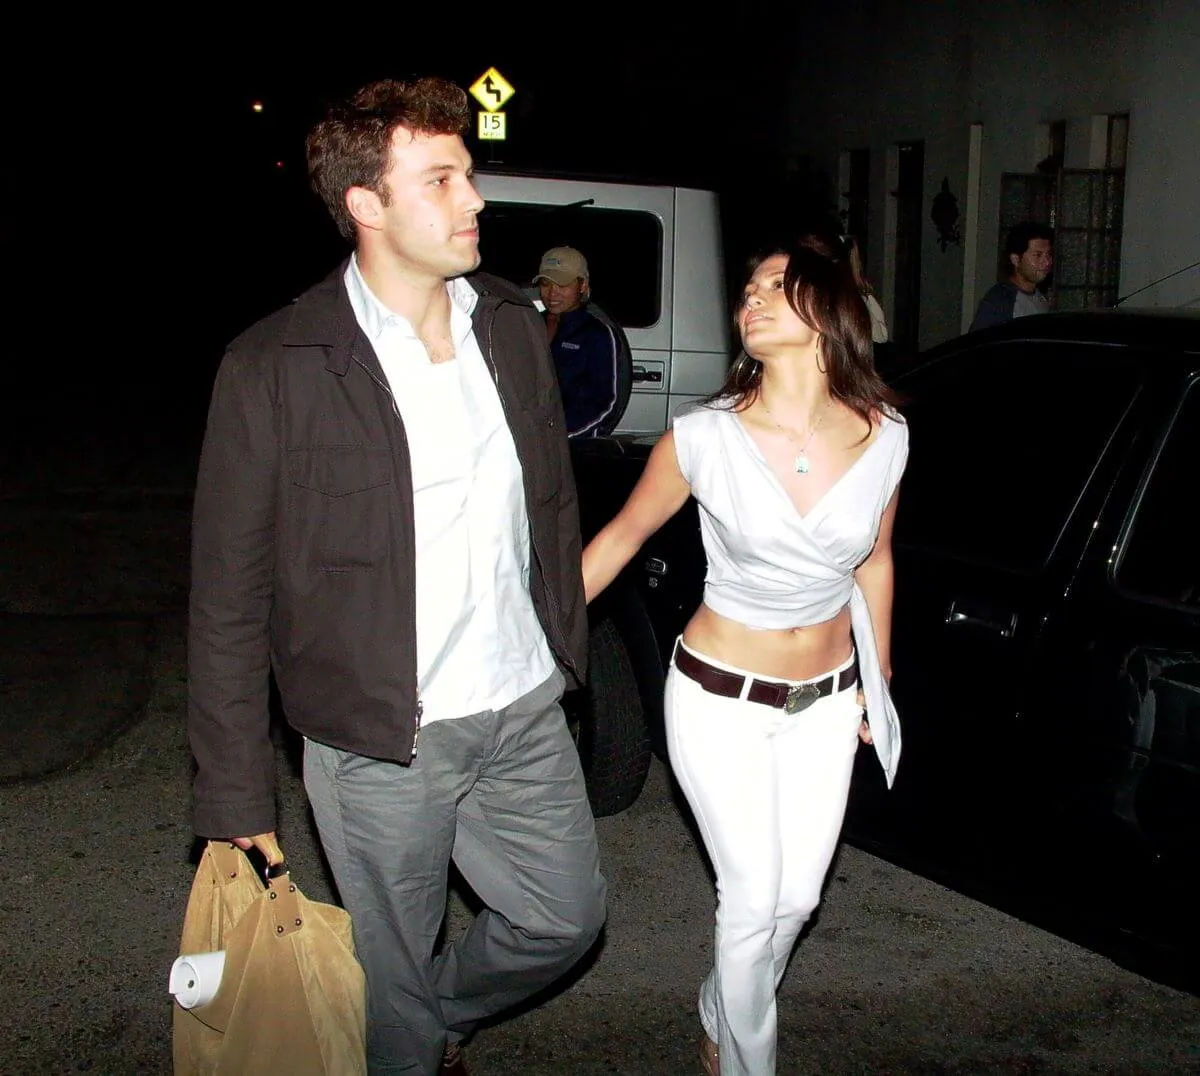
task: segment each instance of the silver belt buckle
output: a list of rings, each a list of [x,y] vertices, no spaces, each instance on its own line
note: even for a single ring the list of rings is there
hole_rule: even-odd
[[[785,713],[792,714],[801,712],[813,704],[820,696],[817,685],[813,683],[795,685],[789,688],[784,705]]]

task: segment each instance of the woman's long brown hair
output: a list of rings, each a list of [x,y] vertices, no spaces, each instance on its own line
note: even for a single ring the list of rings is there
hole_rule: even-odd
[[[845,403],[871,427],[877,413],[895,414],[899,399],[879,375],[874,364],[870,316],[852,273],[848,254],[840,242],[813,232],[801,236],[792,246],[765,250],[750,260],[746,276],[747,282],[765,259],[781,254],[787,258],[783,287],[789,304],[798,316],[820,333],[818,357],[828,378],[831,397]],[[760,391],[763,365],[742,351],[731,367],[724,385],[705,402],[732,404],[734,410],[743,410],[752,404]],[[739,296],[737,310],[745,300]]]

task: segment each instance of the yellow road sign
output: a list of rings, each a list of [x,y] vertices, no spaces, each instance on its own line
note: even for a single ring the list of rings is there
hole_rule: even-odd
[[[479,142],[504,142],[509,133],[508,117],[502,112],[480,112],[479,117]]]
[[[495,67],[491,67],[470,87],[469,91],[483,108],[490,112],[494,112],[501,108],[515,92],[514,88],[500,73]]]
[[[483,140],[506,140],[506,116],[505,112],[478,112],[478,139]]]

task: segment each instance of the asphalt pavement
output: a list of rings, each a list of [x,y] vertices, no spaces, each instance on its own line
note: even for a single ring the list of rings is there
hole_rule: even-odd
[[[181,462],[133,442],[118,466],[64,450],[73,463],[70,480],[6,456],[0,470],[0,1073],[168,1073],[171,1001],[165,986],[195,865],[188,810],[191,763],[185,736],[185,622],[188,490]],[[1126,972],[1104,958],[850,847],[841,848],[819,915],[797,952],[779,994],[780,1073],[1200,1073],[1199,999]],[[644,793],[630,810],[598,823],[610,899],[608,927],[597,949],[561,988],[475,1035],[465,1050],[474,1076],[513,1074],[668,1074],[696,1072],[695,992],[711,958],[714,895],[708,867],[665,766],[655,761]],[[280,835],[296,881],[311,898],[333,900],[299,784],[294,741],[279,730]],[[469,919],[469,894],[451,899],[447,932],[453,937]]]

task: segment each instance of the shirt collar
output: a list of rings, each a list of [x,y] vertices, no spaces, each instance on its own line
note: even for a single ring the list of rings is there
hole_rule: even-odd
[[[577,322],[583,321],[591,316],[585,305],[567,312],[559,316],[558,324],[561,326],[565,324],[572,325]]]
[[[372,344],[376,343],[387,328],[396,327],[408,336],[415,336],[411,325],[406,318],[385,306],[372,291],[361,274],[356,255],[352,253],[344,278],[349,299],[357,321]],[[462,345],[473,330],[471,318],[479,297],[474,288],[461,276],[447,280],[446,285],[451,301],[451,334],[457,348]]]
[[[479,298],[478,293],[462,276],[447,280],[447,289],[451,299],[451,330],[456,347],[461,347],[473,331],[472,315]]]

